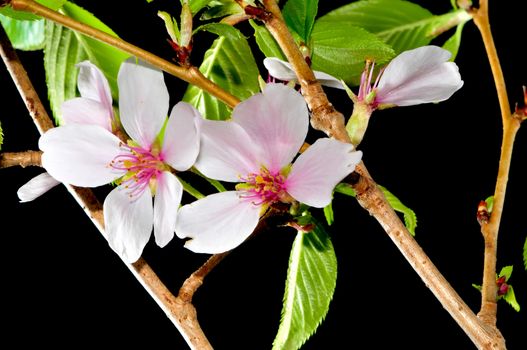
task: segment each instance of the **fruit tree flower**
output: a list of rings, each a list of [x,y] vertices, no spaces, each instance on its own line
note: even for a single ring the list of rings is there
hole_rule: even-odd
[[[368,62],[362,75],[358,95],[350,94],[354,104],[354,111],[347,125],[347,129],[353,144],[357,145],[361,142],[368,124],[369,118],[375,109],[397,106],[407,106],[428,103],[441,102],[451,97],[463,85],[457,64],[448,61],[451,56],[450,52],[436,46],[425,46],[403,52],[393,59],[378,75],[372,85],[373,70],[375,65]]]
[[[161,71],[146,66],[131,59],[122,64],[118,76],[120,120],[124,129],[131,139],[126,144],[109,131],[106,124],[93,125],[73,123],[50,130],[40,138],[39,147],[43,151],[42,164],[51,176],[63,183],[84,187],[94,187],[113,182],[119,185],[109,193],[104,202],[104,215],[107,238],[110,246],[127,262],[134,262],[139,258],[153,228],[156,243],[162,248],[173,238],[177,212],[182,194],[182,185],[171,170],[184,171],[192,166],[199,151],[199,138],[196,120],[200,118],[199,113],[191,105],[181,102],[175,105],[166,121],[169,105],[169,96]],[[79,101],[77,107],[82,112],[92,106],[91,101],[84,104]],[[109,96],[108,87],[103,85],[104,95]]]
[[[262,93],[256,94],[235,107],[230,121],[202,120],[200,124],[201,138],[201,149],[195,167],[206,176],[218,180],[237,183],[236,190],[213,194],[183,207],[179,210],[176,234],[181,238],[192,238],[184,245],[193,252],[208,253],[218,253],[233,249],[244,241],[254,230],[262,213],[271,205],[277,202],[291,203],[295,200],[317,208],[324,207],[331,202],[333,189],[343,178],[352,172],[362,156],[361,152],[354,151],[352,145],[326,138],[319,139],[291,164],[303,144],[308,131],[309,117],[305,102],[301,95],[293,89],[282,84],[268,84]]]
[[[78,124],[99,125],[111,132],[114,126],[114,117],[111,94],[108,82],[101,71],[93,64],[88,61],[84,61],[75,65],[80,69],[78,74],[77,85],[81,97],[76,98],[65,101],[61,106],[63,122],[66,124]],[[21,202],[26,202],[31,201],[39,197],[60,183],[46,172],[35,177],[22,186],[17,192],[17,194]]]

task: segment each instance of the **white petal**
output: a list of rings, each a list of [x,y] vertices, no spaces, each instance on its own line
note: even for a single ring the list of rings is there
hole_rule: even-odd
[[[42,156],[42,164],[52,177],[61,182],[83,187],[96,187],[110,182],[123,175],[123,173],[114,169],[109,166],[110,162],[120,153],[120,140],[114,135],[99,126],[73,124],[52,129],[46,132],[39,140],[39,147],[44,152]]]
[[[263,92],[255,95],[237,105],[233,110],[232,119],[246,130],[252,140],[262,151],[264,157],[261,161],[267,168],[273,172],[279,171],[293,160],[303,143],[307,134],[309,123],[309,116],[307,107],[304,99],[297,91],[282,84],[268,84]]]
[[[102,72],[95,65],[88,61],[84,61],[76,65],[76,66],[80,68],[77,83],[79,91],[82,97],[100,102],[106,110],[112,110],[112,102],[111,91],[107,80]]]
[[[164,161],[178,171],[183,171],[189,169],[195,162],[199,152],[199,147],[200,141],[197,124],[201,117],[199,113],[194,107],[184,102],[180,102],[173,107],[165,131],[162,153]]]
[[[266,68],[271,76],[277,79],[285,81],[297,81],[297,77],[290,63],[279,59],[275,57],[269,57],[264,59],[263,63]],[[341,89],[345,89],[341,81],[334,77],[326,73],[318,71],[314,71],[315,77],[319,81],[321,85]]]
[[[358,151],[353,151],[353,146],[339,141],[327,138],[320,138],[302,154],[298,158],[293,165],[286,183],[288,193],[297,200],[313,207],[321,208],[327,205],[331,202],[333,189],[340,181],[354,170],[356,165],[360,160],[362,156],[362,152]]]
[[[153,210],[151,193],[149,189],[145,190],[138,198],[136,197],[132,200],[126,190],[119,187],[111,191],[105,200],[103,208],[104,210],[105,230],[110,247],[126,262],[132,263],[139,259],[146,244],[149,240],[153,225]]]
[[[64,102],[61,107],[64,121],[66,125],[71,124],[77,124],[98,125],[111,132],[112,130],[112,111],[107,109],[102,103],[88,98],[74,98]]]
[[[185,205],[180,209],[176,226],[176,234],[181,238],[193,238],[186,242],[185,247],[195,252],[213,254],[224,252],[233,249],[242,243],[253,231],[258,223],[260,210],[260,206],[256,206],[250,202],[240,200],[238,193],[233,191],[229,191],[210,195],[189,205]]]
[[[181,200],[183,189],[181,184],[177,178],[169,172],[163,172],[157,179],[157,185],[156,194],[154,198],[154,216],[153,220],[154,224],[154,234],[157,245],[163,247],[171,241],[174,235],[177,214]]]
[[[160,131],[167,117],[169,105],[169,94],[163,78],[163,73],[159,70],[149,66],[142,62],[136,63],[133,57],[122,63],[118,76],[120,117],[123,127],[130,137],[140,144],[144,149],[149,149],[155,139]]]
[[[447,62],[451,55],[449,51],[435,46],[426,46],[403,52],[390,62],[378,83],[376,101],[381,104],[392,104],[400,106],[404,106],[443,101],[447,99],[463,85],[456,63]]]
[[[239,176],[254,173],[260,170],[261,160],[260,152],[253,141],[242,127],[236,123],[231,121],[220,121],[200,120],[199,125],[201,139],[200,152],[194,166],[207,177],[219,180],[233,182],[239,182]]]
[[[271,76],[277,79],[284,81],[297,81],[297,77],[296,74],[292,68],[291,64],[275,57],[268,57],[263,60],[263,64],[268,71]]]
[[[31,201],[39,197],[46,192],[61,183],[53,178],[46,172],[45,172],[33,178],[28,182],[18,189],[17,193],[21,203]]]

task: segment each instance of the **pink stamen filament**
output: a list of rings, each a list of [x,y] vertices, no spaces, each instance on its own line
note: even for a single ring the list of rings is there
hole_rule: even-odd
[[[239,177],[247,185],[242,190],[241,198],[251,201],[254,205],[271,204],[280,201],[280,197],[283,192],[285,192],[286,188],[285,184],[286,180],[285,176],[279,173],[272,173],[262,166],[260,173],[254,173],[250,174],[245,177]]]
[[[129,190],[129,196],[132,197],[139,196],[150,185],[150,181],[160,175],[164,166],[163,160],[159,155],[155,155],[149,150],[138,147],[131,146],[124,144],[120,144],[124,152],[117,156],[111,161],[110,166],[117,170],[126,171],[121,183],[123,187]]]

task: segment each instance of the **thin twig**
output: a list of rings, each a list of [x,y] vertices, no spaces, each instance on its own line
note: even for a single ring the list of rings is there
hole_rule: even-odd
[[[503,74],[490,27],[487,0],[480,0],[479,7],[473,14],[475,23],[481,34],[489,61],[495,84],[501,112],[503,131],[501,152],[494,196],[493,208],[489,222],[482,224],[481,229],[485,245],[481,308],[478,315],[484,322],[491,326],[496,327],[497,303],[497,294],[496,275],[498,235],[504,204],[515,136],[521,124],[521,119],[512,115]]]
[[[357,166],[356,171],[360,176],[357,183],[353,185],[357,193],[357,200],[380,224],[426,285],[479,349],[505,349],[504,339],[496,328],[488,326],[479,319],[466,304],[442,275],[419,245],[413,238],[387,201],[383,194],[369,174],[363,161]],[[343,142],[350,142],[340,113],[336,114],[333,107],[325,95],[319,93],[320,85],[314,78],[314,74],[306,63],[301,53],[289,32],[281,15],[275,0],[264,0],[265,7],[272,15],[270,19],[265,22],[267,27],[278,43],[295,70],[307,101],[316,101],[317,107],[320,113],[315,124],[327,134]],[[316,95],[310,97],[311,92]]]
[[[73,30],[105,43],[141,59],[159,68],[168,73],[196,86],[222,101],[226,104],[231,107],[239,103],[239,99],[226,91],[207,78],[194,66],[188,67],[181,67],[127,42],[119,38],[113,36],[87,25],[70,18],[39,4],[32,0],[11,0],[7,1],[14,9],[33,13],[55,22]]]
[[[196,310],[192,304],[174,296],[161,281],[144,259],[140,258],[137,262],[130,264],[125,264],[130,270],[134,276],[143,286],[177,328],[188,344],[191,349],[213,349],[201,329],[197,320]],[[51,120],[36,93],[23,66],[12,47],[3,29],[0,25],[0,53],[20,93],[38,128],[41,133],[53,127]],[[102,206],[92,191],[89,189],[66,185],[68,190],[98,229],[103,236],[105,236],[103,211]]]
[[[24,152],[8,152],[0,153],[0,168],[4,168],[16,166],[24,167],[31,166],[41,166],[41,157],[42,151],[26,151]]]

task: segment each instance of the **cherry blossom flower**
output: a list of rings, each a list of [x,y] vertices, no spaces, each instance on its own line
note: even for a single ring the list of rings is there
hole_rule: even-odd
[[[263,63],[270,75],[274,78],[284,81],[292,81],[298,83],[297,76],[290,63],[275,57],[269,57],[264,59]],[[318,71],[314,71],[315,77],[319,81],[321,85],[339,89],[344,89],[342,82],[336,78],[326,73]]]
[[[351,173],[363,154],[354,150],[352,145],[326,138],[319,139],[291,164],[303,143],[308,131],[309,117],[305,101],[298,92],[282,84],[268,84],[263,92],[255,95],[235,107],[230,121],[202,120],[200,124],[201,136],[201,150],[195,165],[198,170],[210,178],[230,182],[239,183],[234,191],[228,191],[210,195],[181,208],[179,212],[176,233],[180,238],[193,238],[184,244],[191,251],[203,253],[220,253],[234,248],[243,242],[254,230],[263,211],[274,203],[299,201],[313,207],[322,208],[331,202],[333,189],[344,177]]]
[[[63,120],[65,124],[76,124],[99,125],[111,132],[114,125],[114,117],[111,93],[108,82],[101,71],[93,64],[88,61],[83,61],[75,65],[80,69],[77,82],[77,86],[81,96],[64,102],[61,107]],[[21,202],[26,202],[34,200],[61,183],[52,177],[46,172],[35,177],[29,181],[18,190],[17,194]]]
[[[107,239],[112,249],[128,262],[136,262],[149,239],[153,228],[156,243],[162,248],[173,238],[178,209],[182,194],[182,185],[171,170],[184,171],[192,166],[199,151],[199,138],[196,120],[201,119],[198,111],[188,104],[181,102],[175,105],[166,121],[169,105],[169,97],[162,72],[142,64],[135,64],[133,59],[123,63],[118,74],[120,120],[124,129],[132,139],[126,144],[110,132],[106,123],[92,125],[73,123],[50,130],[41,137],[39,146],[43,152],[42,163],[51,176],[63,183],[84,187],[95,187],[114,182],[119,185],[109,193],[104,202],[104,215]],[[94,105],[91,101],[77,100],[76,107],[83,113]],[[107,85],[99,84],[90,91],[98,91],[100,96],[110,96]]]
[[[396,106],[407,106],[428,103],[440,102],[449,98],[464,85],[456,63],[448,61],[451,56],[450,52],[436,46],[425,46],[403,52],[393,59],[377,76],[374,82],[372,83],[375,64],[368,62],[362,75],[358,95],[354,95],[351,91],[348,91],[354,103],[354,111],[348,122],[347,129],[353,144],[358,145],[361,141],[367,128],[369,119],[374,110]]]

